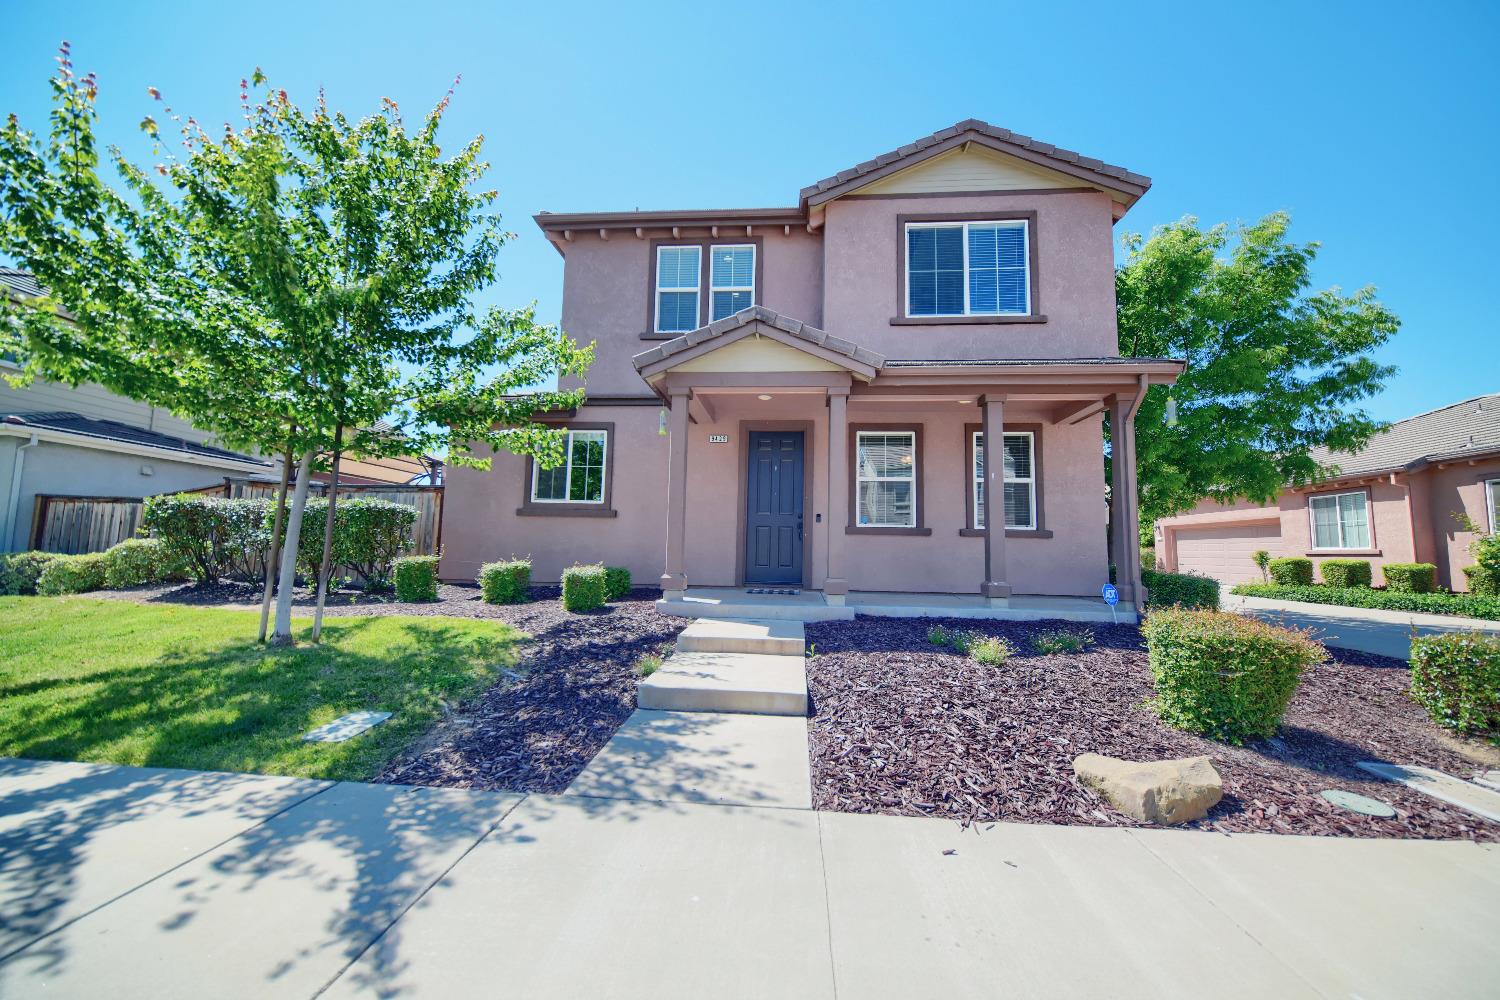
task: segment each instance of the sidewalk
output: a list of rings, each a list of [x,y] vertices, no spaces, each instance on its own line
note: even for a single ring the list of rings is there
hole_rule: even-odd
[[[1317,629],[1320,640],[1330,645],[1404,659],[1409,659],[1411,634],[1428,635],[1446,632],[1477,631],[1500,633],[1500,622],[1453,616],[1374,609],[1365,609],[1233,595],[1226,590],[1221,598],[1224,609],[1295,627]]]
[[[1365,841],[1003,824],[967,832],[946,821],[607,797],[516,795],[57,763],[0,760],[0,994],[9,997],[428,997],[469,996],[580,997],[1238,996],[1485,997],[1500,993],[1500,941],[1492,931],[1500,907],[1500,849],[1468,843]]]

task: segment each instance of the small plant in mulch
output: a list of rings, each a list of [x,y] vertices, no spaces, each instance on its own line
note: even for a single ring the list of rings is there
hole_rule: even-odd
[[[664,660],[662,655],[655,653],[647,653],[638,658],[634,665],[635,672],[642,678],[649,677],[662,667]]]
[[[978,637],[971,640],[968,647],[969,655],[978,663],[988,666],[1000,666],[1017,651],[1007,640],[994,637]]]
[[[1038,652],[1044,654],[1081,653],[1094,643],[1094,634],[1086,629],[1054,629],[1036,635],[1032,640],[1032,646]]]
[[[935,625],[928,630],[927,637],[929,643],[936,646],[947,646],[952,642],[952,637],[946,628],[941,625]]]

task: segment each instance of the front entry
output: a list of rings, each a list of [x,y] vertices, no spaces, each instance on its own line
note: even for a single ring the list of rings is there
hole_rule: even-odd
[[[751,431],[748,442],[749,455],[746,486],[745,583],[801,586],[803,580],[803,545],[804,435],[802,431]]]

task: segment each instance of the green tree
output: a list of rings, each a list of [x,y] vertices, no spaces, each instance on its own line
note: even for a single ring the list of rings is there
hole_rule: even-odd
[[[479,308],[474,297],[495,281],[495,255],[508,239],[493,208],[496,192],[476,189],[489,164],[481,159],[481,136],[444,159],[436,137],[452,91],[411,132],[389,99],[376,114],[353,122],[320,102],[305,112],[281,90],[267,89],[257,102],[249,94],[266,82],[259,72],[240,84],[244,125],[215,134],[164,109],[181,134],[182,155],[160,156],[154,170],[141,169],[110,150],[126,190],[118,193],[100,178],[93,136],[96,82],[74,77],[64,45],[49,136],[41,142],[12,117],[0,134],[0,247],[35,273],[50,294],[15,307],[18,323],[0,330],[0,345],[26,358],[27,372],[75,384],[86,381],[171,409],[234,445],[295,458],[298,470],[281,562],[275,637],[290,641],[290,601],[301,517],[310,475],[322,456],[345,450],[371,457],[447,450],[450,463],[486,467],[476,445],[535,456],[547,466],[562,460],[561,434],[532,420],[539,411],[578,406],[583,391],[525,391],[561,375],[584,375],[593,355],[526,309]],[[141,127],[159,143],[160,125],[148,115]]]
[[[1371,353],[1397,332],[1400,323],[1367,286],[1348,296],[1336,288],[1310,293],[1310,271],[1320,244],[1295,244],[1288,239],[1289,215],[1277,212],[1250,226],[1200,228],[1192,217],[1155,230],[1148,240],[1136,233],[1123,237],[1129,258],[1116,276],[1120,352],[1123,356],[1185,358],[1188,368],[1174,387],[1151,387],[1136,419],[1142,537],[1155,520],[1187,510],[1202,499],[1270,501],[1286,484],[1303,484],[1324,473],[1309,452],[1320,446],[1342,452],[1361,448],[1382,426],[1355,405],[1378,392],[1396,369],[1376,363]],[[1168,397],[1175,401],[1175,427],[1167,424]]]

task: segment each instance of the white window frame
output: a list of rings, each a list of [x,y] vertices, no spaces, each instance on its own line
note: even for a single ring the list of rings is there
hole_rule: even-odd
[[[1496,495],[1496,488],[1500,486],[1500,479],[1490,479],[1484,481],[1485,499],[1489,515],[1489,529],[1491,533],[1500,533],[1500,504],[1497,504]]]
[[[564,497],[559,499],[553,498],[541,498],[537,494],[541,470],[539,461],[533,457],[531,492],[531,502],[541,504],[580,504],[603,505],[608,492],[609,431],[602,428],[568,428],[565,446],[565,462]],[[571,477],[573,469],[573,443],[575,435],[597,435],[602,438],[603,444],[600,472],[601,494],[599,500],[571,500]]]
[[[715,322],[713,297],[715,292],[749,292],[750,302],[748,308],[755,305],[755,277],[758,264],[756,243],[726,243],[724,244],[711,244],[708,249],[709,253],[708,280],[708,322]],[[748,249],[751,255],[750,282],[748,286],[735,285],[725,286],[716,286],[713,281],[713,254],[720,250],[738,250]]]
[[[854,521],[857,528],[915,528],[919,523],[918,475],[917,430],[913,429],[903,429],[856,431],[854,460],[855,488],[855,502]],[[909,521],[900,523],[862,521],[860,515],[861,485],[867,482],[909,482],[911,486],[911,511]],[[886,437],[906,434],[911,440],[912,462],[909,476],[869,476],[862,474],[860,458],[860,442],[866,437]]]
[[[1004,483],[1025,483],[1029,485],[1030,503],[1030,521],[1024,525],[1002,524],[1003,530],[1037,530],[1035,433],[1030,431],[1002,432],[1002,451],[1001,455],[1002,469],[1002,522],[1004,518]],[[1009,477],[1004,470],[1003,438],[1024,437],[1028,439],[1031,475],[1027,477]],[[984,526],[982,510],[987,512],[988,502],[981,508],[979,493],[981,478],[978,471],[979,442],[983,435],[983,430],[972,432],[970,447],[970,470],[971,508],[973,512],[975,530],[982,530]],[[986,445],[985,460],[987,465],[991,458]]]
[[[903,277],[903,307],[906,318],[926,319],[947,318],[959,318],[971,316],[1028,316],[1032,314],[1031,285],[1031,233],[1028,219],[1002,219],[998,220],[964,220],[907,222],[903,233],[905,270]],[[969,229],[970,225],[1020,228],[1023,233],[1023,246],[1025,305],[1024,310],[1013,312],[1002,311],[977,313],[970,310],[969,285]],[[910,277],[911,267],[909,234],[912,229],[954,228],[959,226],[962,230],[963,272],[963,291],[964,311],[960,313],[945,313],[915,314],[911,311],[910,290]]]
[[[1373,515],[1371,499],[1367,491],[1361,489],[1330,493],[1322,493],[1309,496],[1307,505],[1310,546],[1310,550],[1319,552],[1360,551],[1374,547]],[[1362,546],[1353,546],[1345,543],[1345,531],[1341,508],[1338,503],[1338,497],[1356,495],[1364,499],[1366,520],[1366,544]],[[1313,503],[1330,499],[1334,502],[1339,534],[1339,545],[1331,547],[1321,547],[1317,546],[1315,515],[1313,509]]]
[[[691,331],[665,330],[661,328],[662,314],[661,293],[683,293],[692,292],[694,296],[694,321],[696,325],[703,314],[702,288],[703,282],[703,245],[695,243],[662,244],[656,247],[654,302],[653,332],[679,335]],[[691,286],[663,286],[662,281],[663,276],[661,261],[663,251],[694,249],[699,253],[698,265],[695,270],[696,280]]]

